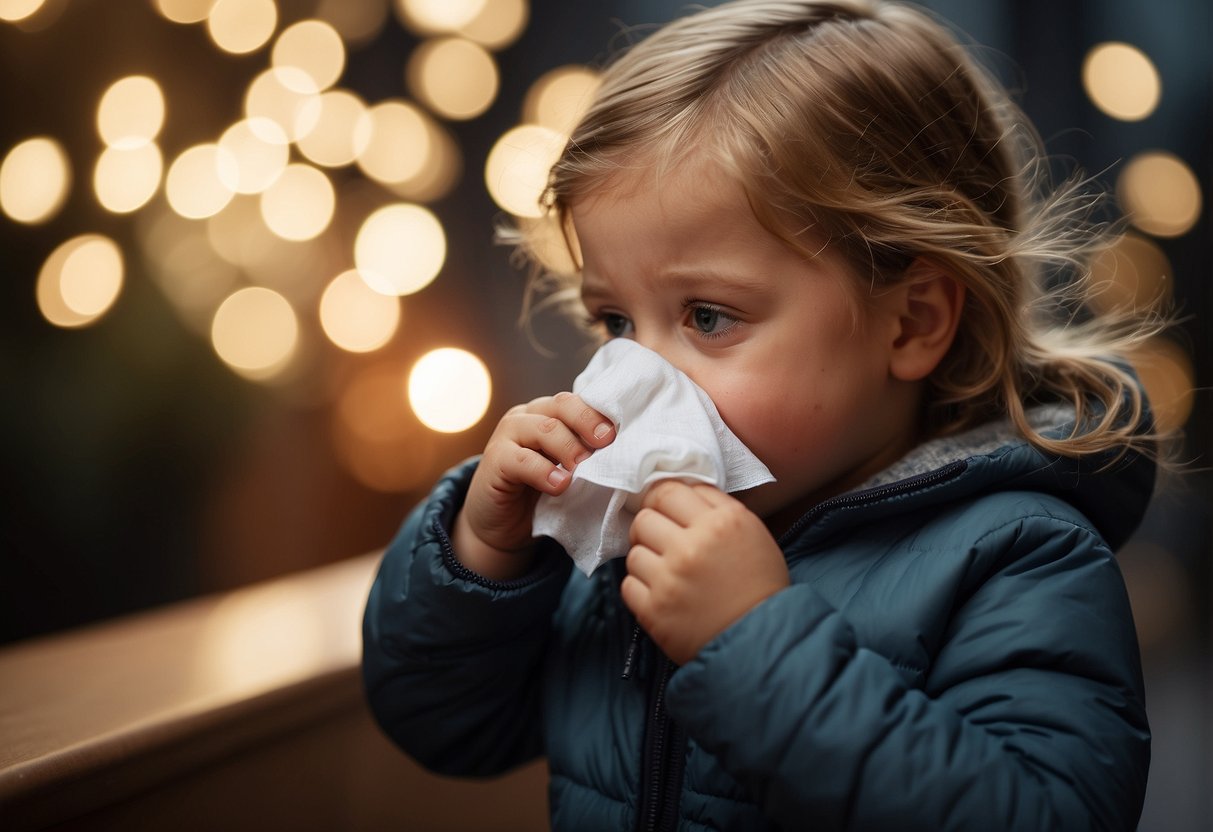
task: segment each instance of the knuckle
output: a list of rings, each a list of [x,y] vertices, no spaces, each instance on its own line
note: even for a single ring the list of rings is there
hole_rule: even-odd
[[[539,422],[538,429],[541,433],[549,434],[556,430],[561,424],[559,420],[554,417],[546,417]]]

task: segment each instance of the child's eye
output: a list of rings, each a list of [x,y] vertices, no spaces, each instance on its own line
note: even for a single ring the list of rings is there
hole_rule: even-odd
[[[718,337],[724,335],[735,326],[738,321],[734,318],[715,306],[703,304],[696,304],[690,308],[691,323],[702,335]]]
[[[617,313],[605,312],[598,317],[597,321],[604,329],[608,337],[613,338],[627,337],[631,334],[632,328],[632,322],[625,316]]]

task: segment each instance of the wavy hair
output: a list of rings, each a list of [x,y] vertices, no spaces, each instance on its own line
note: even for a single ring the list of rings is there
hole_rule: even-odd
[[[1119,358],[1164,327],[1161,318],[1129,312],[1093,314],[1086,303],[1098,289],[1090,275],[1091,258],[1109,243],[1115,228],[1092,221],[1103,196],[1080,176],[1053,186],[1040,137],[1006,91],[947,27],[916,7],[877,0],[735,0],[670,23],[631,49],[606,70],[596,95],[554,167],[544,199],[549,235],[554,224],[568,236],[570,205],[625,169],[670,167],[691,154],[709,153],[741,184],[760,223],[808,258],[824,244],[844,253],[856,277],[861,299],[899,281],[914,260],[924,258],[962,283],[966,292],[959,330],[948,354],[927,380],[924,430],[931,437],[956,433],[997,418],[1007,418],[1028,441],[1047,452],[1073,457],[1135,449],[1154,455],[1157,446],[1140,386]],[[1075,430],[1063,438],[1048,437],[1029,422],[1027,408],[1042,401],[1063,401],[1075,408]],[[530,289],[558,303],[575,295],[580,276],[573,269],[537,269]],[[538,260],[542,225],[520,233],[521,250]]]

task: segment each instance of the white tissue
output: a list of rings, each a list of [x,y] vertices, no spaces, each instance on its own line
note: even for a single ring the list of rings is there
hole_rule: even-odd
[[[732,493],[775,480],[766,467],[725,425],[708,395],[689,378],[655,352],[627,339],[615,339],[602,346],[574,382],[573,391],[616,426],[616,440],[576,466],[570,486],[560,497],[540,496],[534,516],[533,535],[551,537],[561,544],[586,576],[607,560],[627,555],[629,528],[646,487],[662,479],[679,478],[708,483]]]

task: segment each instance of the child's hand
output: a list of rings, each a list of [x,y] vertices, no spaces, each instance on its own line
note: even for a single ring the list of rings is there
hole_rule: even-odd
[[[764,600],[790,584],[784,555],[760,518],[735,499],[710,485],[669,480],[657,484],[646,494],[629,533],[633,545],[627,557],[628,575],[621,585],[622,598],[642,626],[669,658],[682,665],[693,658],[709,641]]]
[[[451,543],[461,563],[484,577],[502,581],[522,574],[530,565],[533,513],[540,493],[557,495],[566,490],[571,479],[570,472],[593,451],[609,444],[616,437],[612,423],[573,394],[565,392],[511,408],[496,426],[471,481],[465,504],[457,517]]]

